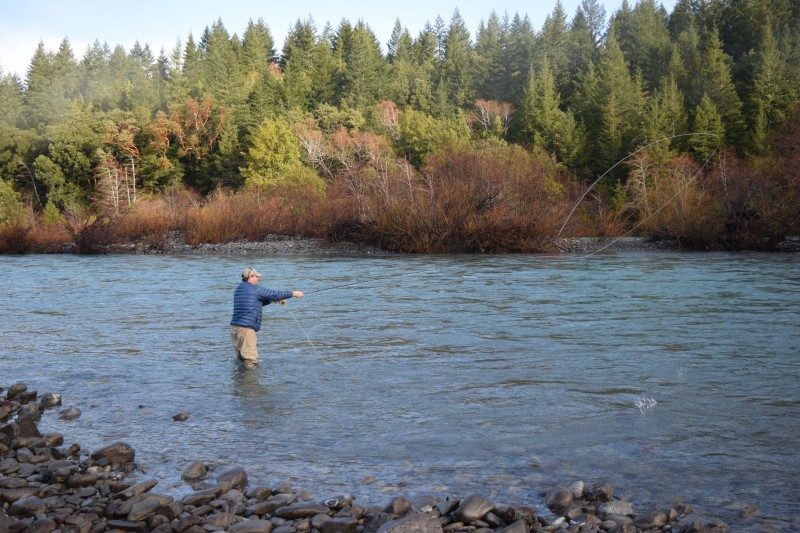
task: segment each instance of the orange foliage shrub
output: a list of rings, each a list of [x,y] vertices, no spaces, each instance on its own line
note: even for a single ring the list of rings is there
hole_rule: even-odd
[[[541,249],[543,239],[556,233],[566,210],[563,179],[557,167],[547,158],[526,151],[520,147],[490,141],[476,148],[452,146],[430,157],[418,176],[410,167],[399,167],[376,182],[381,186],[368,189],[364,195],[363,215],[359,220],[359,232],[370,242],[394,251],[421,253],[464,252],[521,252]]]

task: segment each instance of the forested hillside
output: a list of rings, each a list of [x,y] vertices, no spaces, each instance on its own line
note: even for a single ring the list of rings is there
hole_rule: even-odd
[[[692,248],[771,248],[800,231],[800,3],[792,0],[678,0],[671,13],[653,0],[625,3],[615,13],[606,13],[600,0],[586,0],[570,15],[558,2],[541,28],[534,28],[524,14],[489,13],[478,28],[467,28],[456,9],[448,23],[438,16],[415,36],[398,20],[388,43],[380,43],[366,21],[317,28],[312,20],[298,20],[279,49],[264,18],[252,21],[238,34],[214,20],[199,37],[189,34],[175,49],[154,51],[144,42],[130,49],[98,42],[78,56],[66,36],[57,51],[38,47],[24,79],[0,72],[0,250],[48,252],[64,241],[75,242],[78,251],[90,252],[118,239],[149,239],[156,248],[174,230],[193,243],[258,238],[274,233],[356,240],[406,252],[493,252],[541,250],[554,236],[640,234],[655,238],[673,238]]]

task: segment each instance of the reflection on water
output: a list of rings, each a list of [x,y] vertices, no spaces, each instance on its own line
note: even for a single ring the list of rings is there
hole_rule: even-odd
[[[276,484],[288,478],[301,488],[316,488],[320,494],[354,492],[363,504],[385,502],[387,493],[427,491],[458,495],[478,492],[501,502],[539,502],[539,491],[555,482],[609,482],[643,511],[681,500],[691,501],[701,515],[722,518],[739,531],[786,531],[800,528],[800,509],[793,495],[800,491],[800,465],[795,450],[800,434],[800,257],[748,254],[630,254],[593,256],[415,257],[247,257],[246,262],[264,272],[263,285],[306,290],[306,298],[267,308],[259,338],[260,365],[243,369],[235,359],[228,332],[232,292],[243,264],[239,257],[117,256],[93,257],[53,256],[0,257],[0,387],[22,380],[41,392],[62,392],[65,404],[80,407],[83,415],[71,423],[47,412],[41,424],[90,450],[121,434],[135,447],[140,466],[172,492],[189,491],[178,475],[189,461],[198,459],[223,467],[245,465],[252,482]],[[760,509],[753,518],[741,519],[738,511],[747,504]],[[29,273],[37,268],[51,273],[45,287]],[[182,410],[191,416],[182,423],[171,418]]]

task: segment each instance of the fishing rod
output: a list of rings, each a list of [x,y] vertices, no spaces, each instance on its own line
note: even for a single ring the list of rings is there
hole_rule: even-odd
[[[331,286],[304,292],[304,294],[313,294],[346,287],[352,286],[366,282],[363,280],[359,280],[357,281],[351,282],[343,284]],[[367,281],[378,281],[386,278],[377,278]],[[385,276],[388,278],[389,276]]]

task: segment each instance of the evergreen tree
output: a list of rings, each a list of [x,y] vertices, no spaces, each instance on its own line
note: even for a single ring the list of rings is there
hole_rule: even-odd
[[[560,97],[557,91],[555,79],[549,68],[549,62],[545,60],[538,75],[532,74],[522,102],[518,120],[520,124],[519,128],[523,141],[553,156],[566,165],[574,165],[583,148],[584,137],[571,112],[560,110]]]
[[[253,78],[260,77],[266,75],[269,71],[271,64],[277,61],[277,57],[274,40],[270,32],[263,19],[259,18],[255,23],[251,18],[249,21],[242,38],[242,65],[248,79],[252,83]]]
[[[446,93],[450,104],[458,109],[464,109],[473,103],[474,97],[471,58],[472,47],[470,34],[457,8],[453,13],[445,42],[445,53],[442,65],[442,77],[439,88]]]
[[[703,91],[713,103],[723,122],[727,142],[740,146],[744,139],[744,124],[741,114],[742,105],[734,86],[731,70],[731,59],[722,49],[722,44],[716,31],[712,31],[707,44],[703,58],[701,75]]]
[[[283,70],[283,87],[286,103],[289,109],[310,110],[313,103],[312,99],[313,89],[311,75],[312,65],[316,36],[316,31],[312,20],[300,21],[299,18],[287,36],[283,48],[281,63]]]
[[[388,44],[387,60],[389,61],[385,92],[385,98],[403,106],[412,105],[414,92],[419,83],[427,76],[420,73],[419,65],[415,61],[415,44],[407,29],[403,28],[397,20],[391,37]]]
[[[536,41],[533,29],[527,16],[521,17],[516,13],[510,25],[509,36],[508,57],[506,61],[511,90],[510,101],[516,105],[521,101],[525,85],[529,78],[534,59],[534,51],[536,47]]]
[[[541,68],[544,62],[548,62],[556,82],[556,86],[559,92],[565,91],[569,85],[570,79],[567,70],[569,62],[567,56],[569,49],[569,39],[566,13],[560,0],[557,0],[553,12],[547,17],[537,40],[537,55],[534,59],[537,68]]]
[[[52,63],[52,54],[46,51],[44,43],[40,41],[28,68],[25,84],[25,100],[26,108],[25,117],[26,127],[43,130],[49,118],[53,116],[55,112],[51,98],[55,75]]]
[[[644,108],[645,97],[641,79],[632,77],[627,64],[612,32],[600,53],[598,65],[598,85],[600,101],[595,104],[596,109],[600,109],[601,127],[598,137],[598,146],[601,150],[596,156],[596,171],[601,172],[602,167],[608,168],[633,149],[638,139]]]
[[[672,51],[666,12],[662,6],[656,6],[655,0],[640,0],[633,9],[614,16],[611,22],[616,38],[623,53],[632,70],[641,72],[648,87],[652,89],[656,88],[665,75]]]
[[[52,65],[53,73],[55,84],[55,96],[63,102],[74,100],[78,96],[79,78],[79,71],[77,62],[68,39],[64,39],[60,44],[57,53],[53,56]]]
[[[121,100],[119,104],[122,109],[128,111],[140,110],[141,114],[149,117],[158,107],[160,102],[156,82],[158,76],[155,61],[148,45],[142,47],[137,40],[129,53],[125,69],[126,77]]]
[[[694,132],[706,134],[700,135],[692,136],[689,144],[692,151],[696,156],[699,161],[704,162],[710,157],[719,146],[725,136],[725,128],[721,115],[719,114],[713,101],[708,95],[704,95],[694,113],[693,130]]]
[[[482,22],[478,29],[475,46],[474,78],[477,97],[491,100],[508,101],[511,96],[506,62],[508,43],[508,29],[507,24],[502,24],[496,13],[492,12],[486,24]]]
[[[246,98],[248,86],[245,81],[241,67],[234,51],[234,43],[239,41],[231,37],[219,18],[205,34],[205,55],[203,63],[203,85],[210,93],[218,104],[231,109],[242,104]]]
[[[321,35],[316,40],[312,53],[312,63],[311,76],[313,105],[318,106],[322,104],[332,104],[336,101],[338,78],[340,74],[337,63],[333,54],[333,31],[329,24],[326,24]]]
[[[797,79],[792,83],[787,74],[786,62],[782,58],[770,27],[767,27],[763,35],[763,40],[758,49],[750,53],[754,74],[748,93],[745,109],[747,121],[750,125],[750,148],[759,154],[767,149],[767,138],[770,132],[775,130],[785,119],[792,103],[796,101],[798,96]]]
[[[701,75],[704,59],[698,31],[694,23],[690,22],[686,30],[679,35],[674,50],[678,51],[678,58],[673,52],[673,58],[671,62],[671,68],[679,67],[679,70],[671,73],[678,75],[677,81],[687,100],[688,109],[694,109],[699,105],[704,93],[703,81]]]
[[[90,104],[96,109],[109,112],[115,104],[112,100],[112,89],[113,84],[111,79],[109,62],[111,51],[107,44],[101,45],[97,40],[87,50],[83,57],[80,65],[81,69],[81,86],[80,91],[85,101]]]
[[[675,77],[667,77],[662,83],[660,88],[647,100],[642,128],[642,144],[650,144],[677,135],[686,133],[688,125],[688,116],[685,108],[683,96],[680,91]],[[676,138],[669,141],[659,142],[649,149],[649,154],[664,162],[674,154],[670,148],[681,145],[682,138]]]
[[[694,25],[696,27],[694,4],[696,3],[696,0],[677,0],[668,19],[668,28],[673,41],[677,39],[682,33],[689,30],[690,26]]]
[[[604,32],[605,18],[605,9],[595,0],[582,0],[581,6],[577,10],[569,29],[568,40],[567,72],[569,76],[566,93],[572,104],[576,99],[580,76],[587,72],[589,65],[596,62],[600,43]]]
[[[344,63],[344,71],[342,77],[341,101],[344,105],[358,109],[365,109],[376,103],[380,98],[384,76],[384,64],[379,42],[374,34],[364,22],[359,20],[346,40],[342,35],[337,41],[337,46],[342,48]]]
[[[185,44],[184,49],[182,69],[183,73],[183,84],[189,97],[197,97],[201,95],[202,79],[202,62],[201,64],[202,53],[200,48],[195,42],[191,33],[190,33]]]
[[[399,19],[396,19],[391,36],[387,44],[387,54],[386,59],[391,64],[401,60],[410,61],[413,41],[407,28],[402,26]]]
[[[18,78],[9,74],[5,74],[0,69],[0,124],[10,127],[16,127],[21,118],[23,107],[23,94],[21,84]]]
[[[245,158],[246,166],[240,169],[245,185],[269,191],[278,191],[287,189],[302,190],[308,187],[318,192],[324,189],[324,183],[313,170],[303,165],[300,141],[292,132],[285,120],[281,118],[266,119],[252,139],[252,145],[248,150]]]

